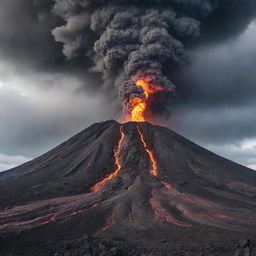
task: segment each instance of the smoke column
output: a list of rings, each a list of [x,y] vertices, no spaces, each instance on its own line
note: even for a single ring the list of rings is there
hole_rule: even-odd
[[[66,24],[53,30],[55,40],[64,44],[63,51],[68,59],[78,56],[84,55],[92,60],[91,72],[101,72],[104,86],[109,87],[114,86],[118,88],[124,111],[126,115],[130,115],[134,104],[134,99],[140,99],[139,101],[147,101],[147,119],[157,116],[166,117],[170,115],[170,103],[175,87],[171,80],[171,74],[187,63],[184,51],[184,43],[198,39],[200,35],[200,20],[208,16],[218,5],[218,0],[114,0],[110,1],[102,0],[55,0],[53,11],[65,20]],[[149,95],[136,83],[146,79]]]

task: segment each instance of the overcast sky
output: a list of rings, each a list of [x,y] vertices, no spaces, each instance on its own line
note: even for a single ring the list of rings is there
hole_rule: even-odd
[[[33,1],[28,1],[27,9],[15,0],[1,0],[0,7],[0,171],[6,170],[29,160],[47,151],[93,123],[118,117],[121,107],[119,101],[114,97],[116,93],[106,95],[103,90],[92,90],[92,83],[99,83],[88,74],[80,59],[74,63],[66,61],[62,55],[61,46],[53,41],[50,31],[53,25],[60,22],[49,14],[43,5],[32,5],[40,12],[32,12],[30,6]],[[201,43],[196,47],[187,51],[191,64],[176,75],[177,96],[175,110],[170,125],[172,129],[201,145],[223,156],[256,170],[256,23],[253,19],[240,34],[226,40],[213,43]]]

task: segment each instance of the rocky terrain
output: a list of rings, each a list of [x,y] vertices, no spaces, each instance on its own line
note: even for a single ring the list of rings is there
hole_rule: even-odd
[[[152,125],[148,123],[138,123],[132,122],[121,124],[112,120],[93,125],[47,153],[29,162],[0,174],[0,255],[153,255],[255,255],[256,215],[256,172],[214,154],[180,136],[167,128]]]

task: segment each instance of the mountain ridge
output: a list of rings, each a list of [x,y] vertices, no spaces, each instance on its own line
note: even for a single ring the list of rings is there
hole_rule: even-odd
[[[145,243],[153,240],[157,241],[171,237],[176,241],[180,239],[189,239],[195,241],[197,233],[201,240],[208,242],[206,235],[211,232],[211,241],[219,241],[232,231],[231,240],[236,239],[238,234],[253,234],[256,227],[255,217],[256,201],[256,172],[219,156],[199,146],[165,127],[155,126],[148,123],[139,123],[131,122],[122,124],[112,120],[92,125],[40,157],[6,172],[0,174],[0,200],[1,204],[0,213],[0,233],[12,235],[19,231],[25,236],[33,236],[41,238],[46,236],[52,239],[73,239],[87,234],[95,237],[116,238]]]

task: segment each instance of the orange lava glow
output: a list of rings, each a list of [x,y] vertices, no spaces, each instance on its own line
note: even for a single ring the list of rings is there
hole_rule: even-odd
[[[137,125],[137,129],[140,136],[140,139],[150,159],[150,160],[152,166],[152,170],[150,172],[152,175],[158,177],[157,164],[156,160],[155,159],[152,151],[150,150],[149,150],[143,135],[138,126]]]
[[[149,96],[157,92],[166,90],[169,91],[170,89],[163,88],[152,84],[152,78],[148,77],[143,77],[141,78],[135,82],[136,86],[141,87],[143,90],[145,96],[144,98],[136,97],[130,100],[129,103],[132,109],[130,114],[126,119],[127,122],[131,121],[136,122],[143,122],[147,121],[145,115],[145,113],[147,109],[147,103]]]
[[[138,134],[139,132],[141,143],[142,141],[143,146],[149,157],[151,164],[152,168],[150,172],[151,174],[152,175],[158,178],[163,186],[167,189],[169,190],[173,190],[173,186],[170,184],[162,180],[159,176],[157,164],[156,158],[155,160],[154,156],[153,151],[149,149],[144,137],[143,133],[142,132],[138,126],[137,125]]]
[[[97,233],[102,233],[112,227],[115,223],[114,217],[114,213],[112,213],[109,217],[107,221],[108,221],[108,224],[99,230]]]
[[[170,223],[176,225],[176,226],[187,227],[191,227],[191,225],[190,224],[186,224],[181,222],[177,220],[169,213],[156,202],[155,202],[152,197],[150,200],[150,204],[155,218],[157,221]]]
[[[209,214],[218,219],[220,219],[234,221],[238,221],[238,219],[232,216],[225,215],[221,213],[213,212],[212,212]]]
[[[174,189],[172,185],[166,182],[161,180],[162,185],[167,189],[169,190],[173,190]]]
[[[50,219],[41,223],[43,225],[49,224],[56,221],[56,215],[53,215]]]
[[[106,177],[105,178],[94,185],[91,190],[92,192],[96,192],[100,191],[102,187],[103,187],[106,182],[110,180],[116,176],[117,176],[121,169],[122,168],[120,158],[120,152],[122,143],[125,137],[125,135],[123,131],[122,130],[122,125],[120,129],[121,137],[118,144],[117,149],[114,154],[115,159],[115,163],[117,167],[115,171],[111,173]]]
[[[83,210],[79,210],[79,211],[72,212],[69,216],[74,216],[79,214],[83,212]]]

